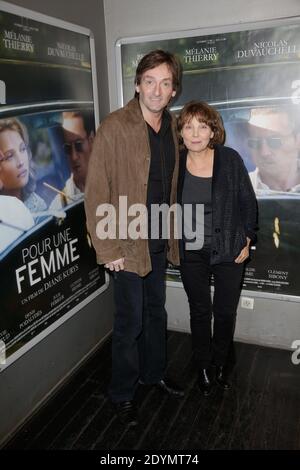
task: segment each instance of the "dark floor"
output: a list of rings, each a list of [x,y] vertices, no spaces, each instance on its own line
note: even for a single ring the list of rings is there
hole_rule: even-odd
[[[168,352],[169,358],[168,375],[187,387],[184,399],[169,398],[160,391],[154,388],[139,387],[136,398],[140,415],[140,423],[137,427],[127,429],[123,427],[115,416],[106,394],[106,388],[110,374],[110,340],[76,373],[70,382],[50,401],[40,411],[7,445],[6,449],[96,449],[100,450],[133,449],[151,450],[220,449],[300,449],[300,366],[292,365],[290,352],[240,343],[235,343],[232,358],[232,387],[230,391],[224,392],[216,388],[208,398],[202,397],[195,386],[195,373],[191,350],[190,338],[188,334],[170,332],[168,336]]]

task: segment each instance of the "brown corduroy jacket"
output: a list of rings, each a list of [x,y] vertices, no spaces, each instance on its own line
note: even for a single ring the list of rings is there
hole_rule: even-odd
[[[119,235],[119,196],[127,196],[127,205],[142,204],[146,206],[147,198],[147,190],[151,153],[147,125],[143,117],[138,100],[134,98],[124,107],[112,113],[102,122],[97,131],[89,163],[89,167],[85,190],[85,208],[88,228],[97,256],[97,263],[102,264],[125,257],[125,271],[134,272],[141,276],[147,275],[152,270],[147,239],[122,239]],[[98,205],[108,203],[116,209],[116,239],[99,239],[96,233],[97,224],[101,219],[96,213]],[[172,131],[175,147],[175,163],[171,191],[170,206],[176,202],[179,156],[175,117],[172,117]],[[168,259],[172,264],[179,265],[178,240],[174,240],[174,232],[172,224],[168,244]],[[128,216],[127,227],[136,216],[132,217]]]

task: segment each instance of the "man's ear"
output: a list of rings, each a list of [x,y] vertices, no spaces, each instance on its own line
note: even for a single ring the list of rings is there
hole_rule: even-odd
[[[173,99],[176,95],[176,91],[174,89],[171,96],[172,96]]]

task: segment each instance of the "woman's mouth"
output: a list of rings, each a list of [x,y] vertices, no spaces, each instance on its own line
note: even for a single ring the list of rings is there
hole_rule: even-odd
[[[18,178],[23,178],[27,176],[28,171],[29,170],[25,169],[23,170],[18,174]]]

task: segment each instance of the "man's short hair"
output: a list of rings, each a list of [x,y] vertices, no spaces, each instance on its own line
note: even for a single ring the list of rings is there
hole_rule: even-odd
[[[140,61],[137,67],[136,72],[135,81],[135,85],[140,85],[142,75],[147,71],[156,67],[162,64],[166,64],[169,68],[172,74],[172,82],[173,90],[176,91],[178,90],[180,82],[180,67],[179,63],[174,54],[169,52],[157,49],[150,52],[143,57]]]

